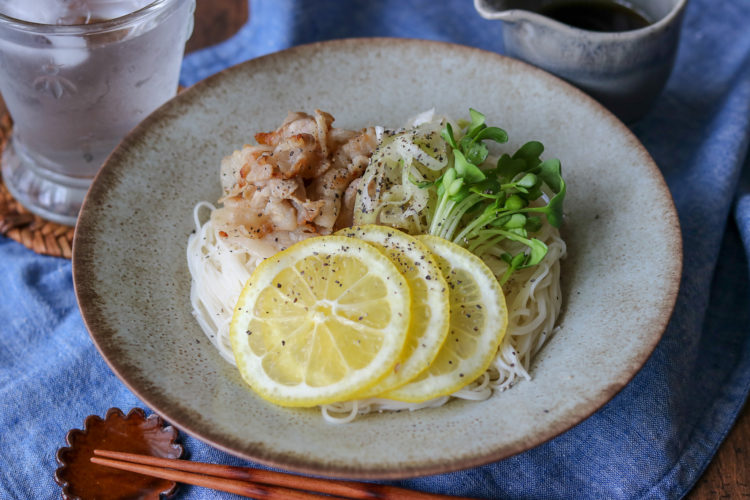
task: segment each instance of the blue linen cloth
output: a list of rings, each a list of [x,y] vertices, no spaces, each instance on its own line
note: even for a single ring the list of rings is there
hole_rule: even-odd
[[[668,86],[650,113],[632,127],[659,165],[675,198],[684,238],[684,274],[674,315],[655,353],[628,386],[598,412],[564,434],[536,448],[497,463],[458,472],[403,481],[398,484],[419,490],[484,498],[526,499],[609,498],[679,498],[693,486],[727,433],[747,397],[750,381],[750,304],[748,253],[750,249],[750,162],[747,157],[750,114],[750,1],[693,0],[688,6],[677,62]],[[58,499],[61,490],[54,482],[55,454],[69,428],[80,428],[88,414],[104,415],[109,407],[145,407],[110,371],[89,339],[74,300],[70,261],[36,255],[9,239],[0,237],[0,490],[0,499]],[[181,83],[189,85],[224,68],[250,58],[311,41],[356,36],[399,36],[449,41],[502,52],[498,24],[480,19],[468,0],[437,2],[426,0],[354,1],[252,0],[250,22],[231,40],[185,57]],[[235,464],[248,464],[185,435],[181,439],[192,460]],[[195,487],[183,487],[178,499],[231,498],[224,494]]]

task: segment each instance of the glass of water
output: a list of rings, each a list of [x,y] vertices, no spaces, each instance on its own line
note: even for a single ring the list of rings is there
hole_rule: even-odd
[[[2,157],[2,177],[11,194],[29,210],[51,221],[74,226],[86,191],[102,163],[123,137],[144,118],[176,93],[184,46],[191,33],[196,0],[0,0],[0,91],[14,123],[12,135]]]

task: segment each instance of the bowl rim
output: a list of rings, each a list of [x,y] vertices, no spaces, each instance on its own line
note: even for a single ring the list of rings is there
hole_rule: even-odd
[[[132,130],[109,157],[96,176],[82,206],[73,241],[72,264],[74,289],[84,323],[95,346],[110,368],[126,387],[150,408],[175,426],[204,443],[233,455],[262,464],[301,473],[333,477],[374,480],[394,480],[461,470],[501,460],[536,447],[565,432],[595,413],[624,388],[640,370],[649,358],[662,337],[673,312],[678,295],[682,273],[683,257],[682,237],[674,201],[664,178],[652,157],[630,129],[602,105],[583,92],[553,75],[519,60],[481,49],[448,42],[403,38],[372,37],[368,38],[350,38],[304,44],[256,58],[225,69],[193,85],[156,110]],[[394,47],[411,44],[439,50],[466,51],[494,59],[500,64],[517,65],[537,78],[546,80],[576,99],[582,99],[604,116],[644,160],[652,179],[672,210],[664,215],[665,225],[671,232],[669,239],[674,250],[666,293],[660,302],[658,321],[652,329],[653,333],[618,379],[597,394],[598,398],[592,398],[562,419],[514,447],[503,447],[457,460],[396,469],[392,467],[353,468],[329,463],[317,463],[280,453],[273,456],[254,456],[213,439],[204,437],[194,426],[156,404],[147,392],[134,387],[123,373],[125,367],[106,353],[95,333],[97,319],[96,308],[86,306],[98,298],[86,284],[87,270],[96,236],[88,230],[90,220],[95,220],[97,200],[106,193],[99,179],[105,176],[131,143],[135,143],[146,134],[153,123],[172,113],[185,100],[200,99],[201,91],[215,85],[230,74],[246,66],[281,56],[295,56],[323,50],[344,50],[353,45],[374,45]]]

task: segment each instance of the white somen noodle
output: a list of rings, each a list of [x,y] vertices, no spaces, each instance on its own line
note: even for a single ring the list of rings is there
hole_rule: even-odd
[[[384,137],[384,130],[380,126],[356,132],[333,128],[331,115],[316,110],[315,116],[292,112],[278,131],[257,136],[259,146],[247,146],[222,161],[223,209],[206,202],[197,203],[193,212],[195,230],[188,239],[187,260],[192,280],[190,298],[193,313],[200,327],[225,360],[236,366],[229,333],[234,307],[246,282],[260,262],[300,240],[320,234],[328,234],[340,227],[345,200],[352,187],[356,188],[368,157],[364,155]],[[375,398],[348,401],[322,406],[322,415],[328,422],[345,423],[364,413],[387,411],[412,410],[441,406],[453,398],[469,400],[486,400],[495,392],[508,389],[520,380],[532,380],[529,371],[535,355],[554,333],[561,306],[560,261],[565,255],[566,247],[557,229],[546,223],[534,237],[545,243],[549,251],[538,265],[515,271],[503,287],[509,315],[507,331],[490,366],[482,376],[455,393],[418,404]],[[316,173],[309,170],[314,165],[298,154],[299,143],[300,131],[315,137],[329,156],[324,168],[331,168],[336,152],[326,150],[333,144],[346,154],[344,163],[338,164],[339,172],[345,172],[350,186],[339,186],[336,192],[317,182],[327,171]],[[503,276],[508,264],[501,258],[505,252],[514,255],[524,250],[522,245],[508,240],[494,246],[484,247],[481,256],[496,276]],[[336,205],[307,197],[316,190],[336,197]],[[279,161],[273,168],[287,168],[272,175],[268,165],[270,160]],[[431,113],[418,116],[414,126],[433,118]],[[288,169],[298,169],[306,179],[295,178]],[[282,161],[293,156],[301,159],[292,166]],[[313,144],[304,143],[310,154],[314,153]],[[249,160],[258,170],[246,171]],[[246,207],[258,206],[248,216]],[[417,216],[417,225],[424,222]]]
[[[529,369],[534,356],[555,331],[555,323],[561,307],[560,276],[560,260],[565,254],[565,244],[557,230],[547,225],[537,237],[548,245],[548,254],[538,266],[516,272],[504,288],[509,314],[508,329],[496,356],[487,372],[475,382],[450,396],[470,400],[485,400],[495,391],[509,389],[519,378],[530,380]],[[230,245],[216,234],[210,219],[202,223],[199,217],[202,211],[214,210],[213,205],[202,201],[194,209],[195,233],[189,237],[187,252],[188,265],[193,279],[190,300],[197,321],[211,342],[229,363],[235,364],[229,337],[229,327],[234,306],[245,283],[255,267],[265,257],[248,249]],[[339,423],[349,422],[359,414],[392,410],[413,410],[444,405],[451,397],[443,397],[422,403],[406,403],[376,398],[338,403],[322,407],[323,417],[329,421]],[[500,266],[499,262],[488,264]]]

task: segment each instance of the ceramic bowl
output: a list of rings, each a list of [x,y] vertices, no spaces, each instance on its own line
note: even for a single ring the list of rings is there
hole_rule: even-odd
[[[559,79],[519,61],[472,48],[436,42],[394,39],[349,39],[297,47],[235,66],[190,88],[151,115],[124,140],[97,176],[81,211],[74,243],[74,283],[83,317],[94,342],[111,368],[136,395],[175,426],[218,448],[258,462],[300,472],[355,478],[396,478],[451,471],[505,458],[540,444],[583,420],[615,395],[641,367],[661,337],[674,305],[681,271],[681,238],[672,198],[656,165],[633,134],[601,105]],[[187,238],[193,229],[193,206],[201,200],[216,201],[220,193],[219,164],[222,157],[252,140],[255,132],[275,129],[290,110],[327,110],[336,117],[336,126],[358,128],[373,124],[399,126],[416,113],[431,108],[461,118],[474,106],[510,133],[510,148],[532,139],[544,142],[548,155],[560,157],[568,187],[564,233],[569,255],[562,265],[563,305],[559,331],[540,352],[530,371],[534,378],[482,402],[453,401],[437,409],[366,415],[345,426],[325,423],[317,409],[286,409],[262,401],[247,388],[236,370],[214,350],[192,316],[189,299],[190,277],[185,259]]]

